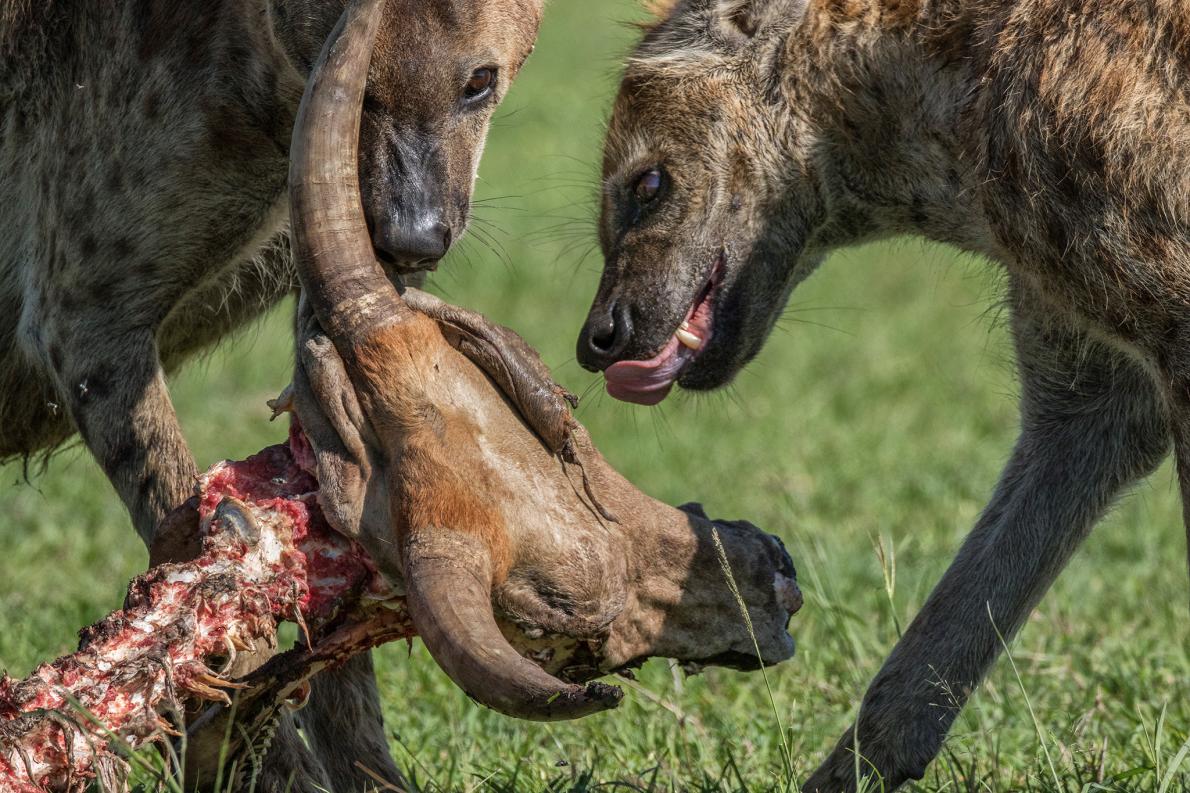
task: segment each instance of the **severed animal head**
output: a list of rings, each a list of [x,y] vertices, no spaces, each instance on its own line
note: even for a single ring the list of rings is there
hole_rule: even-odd
[[[362,210],[355,162],[366,74],[384,3],[379,0],[354,0],[329,41],[304,98],[293,143],[290,180],[294,251],[305,294],[299,318],[299,354],[294,386],[296,412],[312,446],[323,508],[334,528],[358,540],[404,596],[417,631],[442,669],[474,699],[506,714],[531,719],[573,718],[617,705],[621,692],[610,686],[580,683],[656,656],[749,669],[787,659],[795,649],[785,625],[801,604],[792,563],[779,540],[744,522],[710,521],[696,505],[677,510],[647,497],[609,466],[571,415],[563,392],[530,348],[516,334],[410,288],[400,295],[375,260]],[[751,634],[724,568],[729,568],[750,617]]]

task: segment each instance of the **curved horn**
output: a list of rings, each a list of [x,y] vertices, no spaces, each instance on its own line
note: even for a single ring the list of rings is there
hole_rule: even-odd
[[[491,604],[492,575],[488,550],[477,536],[437,529],[416,534],[406,544],[405,578],[407,587],[407,604],[414,623],[428,650],[447,675],[474,700],[508,716],[543,721],[573,719],[618,706],[623,694],[620,688],[596,682],[582,686],[561,682],[519,654],[504,637],[496,623]]]
[[[361,331],[401,319],[409,311],[375,259],[361,204],[358,174],[360,115],[372,51],[386,0],[352,0],[329,37],[309,81],[298,112],[291,147],[289,180],[292,246],[299,277],[319,321],[343,357],[350,361],[353,343]]]
[[[299,109],[291,150],[290,189],[293,252],[305,293],[322,326],[346,362],[354,359],[353,350],[363,333],[412,315],[375,259],[360,200],[357,165],[361,107],[370,58],[385,0],[352,0],[325,46]],[[436,530],[415,535],[407,543],[405,570],[410,613],[429,651],[448,675],[474,699],[507,715],[542,720],[574,718],[616,706],[623,695],[618,688],[597,683],[581,686],[563,683],[519,655],[499,631],[491,606],[492,575],[489,549],[475,536]]]

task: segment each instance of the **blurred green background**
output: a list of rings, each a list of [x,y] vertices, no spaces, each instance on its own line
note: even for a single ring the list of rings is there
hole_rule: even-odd
[[[797,658],[768,672],[772,701],[760,675],[716,670],[688,679],[661,661],[650,662],[618,711],[571,724],[522,724],[482,710],[449,683],[420,647],[386,646],[378,661],[396,758],[421,787],[432,790],[783,790],[802,780],[849,723],[864,687],[949,561],[988,496],[1015,437],[1015,384],[1007,335],[998,320],[996,278],[985,264],[912,241],[840,252],[799,291],[763,356],[726,392],[699,396],[679,393],[658,409],[634,408],[604,397],[600,381],[573,362],[573,343],[596,286],[600,264],[594,233],[600,139],[619,68],[642,12],[630,2],[551,1],[539,45],[495,121],[477,190],[476,223],[433,280],[434,291],[517,329],[538,347],[560,381],[585,397],[579,414],[609,459],[644,490],[671,503],[702,499],[712,515],[748,518],[784,538],[798,565],[807,604],[791,625],[800,645]],[[1185,549],[1175,482],[1167,465],[1099,527],[1011,648],[1017,671],[1003,661],[968,707],[919,790],[1190,790],[1190,759],[1183,750],[1190,724],[1190,646]],[[120,604],[127,581],[144,567],[145,556],[121,505],[90,457],[73,448],[25,481],[20,466],[0,467],[0,667],[17,676],[73,646],[75,631]],[[175,404],[200,465],[244,456],[283,438],[283,426],[269,423],[265,402],[288,382],[291,360],[287,305],[188,368],[171,383]]]

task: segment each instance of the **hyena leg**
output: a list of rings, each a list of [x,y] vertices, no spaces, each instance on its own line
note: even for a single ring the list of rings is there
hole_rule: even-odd
[[[152,329],[146,326],[111,327],[111,315],[97,314],[92,318],[82,311],[67,315],[60,311],[57,320],[44,321],[35,337],[41,342],[39,352],[79,433],[128,509],[135,528],[147,546],[160,519],[192,494],[196,475],[195,465],[183,436],[165,382]]]
[[[1176,411],[1175,444],[1180,491],[1183,503],[1183,520],[1185,529],[1187,545],[1187,566],[1190,573],[1190,404]],[[1185,387],[1190,388],[1190,383]]]
[[[86,313],[75,313],[69,325],[41,322],[42,353],[79,432],[128,508],[136,530],[148,546],[162,517],[192,494],[197,471],[169,397],[153,333],[149,328],[105,328],[103,322],[88,323]],[[320,765],[299,738],[290,715],[284,714],[263,765],[261,781],[290,787],[276,787],[276,793],[328,790]]]
[[[1124,488],[1154,470],[1169,450],[1169,430],[1162,401],[1152,380],[1134,363],[1078,333],[1047,323],[1042,313],[1018,300],[1013,319],[1021,381],[1021,434],[991,500],[958,555],[876,677],[863,700],[857,721],[802,789],[808,793],[856,790],[856,774],[882,779],[885,791],[922,776],[966,699],[998,656],[1004,638],[1014,634],[1100,516]]]
[[[298,714],[306,736],[334,783],[334,793],[357,793],[385,789],[381,781],[398,789],[406,789],[406,783],[390,756],[372,662],[372,654],[368,652],[354,657],[341,667],[321,673],[312,679],[312,691],[309,704]]]
[[[254,793],[338,793],[339,788],[331,783],[332,779],[306,746],[297,731],[295,718],[289,713],[282,713],[277,723],[276,732],[256,778],[255,787],[242,783],[239,788]]]
[[[1166,380],[1172,385],[1169,401],[1177,472],[1183,505],[1183,519],[1186,536],[1188,573],[1190,570],[1190,327],[1181,334],[1179,349],[1163,357],[1172,364],[1173,371],[1166,374]]]

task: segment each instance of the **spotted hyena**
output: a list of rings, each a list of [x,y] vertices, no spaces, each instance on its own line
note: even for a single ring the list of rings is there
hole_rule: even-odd
[[[288,155],[291,129],[308,73],[347,0],[118,0],[111,2],[0,0],[0,460],[49,450],[77,432],[110,478],[146,543],[165,512],[191,495],[196,470],[169,397],[164,375],[195,353],[260,314],[296,287],[286,236]],[[492,113],[531,50],[540,20],[540,0],[389,0],[366,91],[360,154],[361,196],[376,254],[395,278],[431,269],[465,230],[475,170]],[[281,741],[298,773],[298,789],[331,781],[340,792],[376,782],[355,766],[357,758],[382,777],[398,780],[386,748],[368,659],[342,673],[333,693],[315,697],[306,722],[322,762],[302,756],[298,743]]]
[[[601,231],[605,271],[577,349],[580,362],[604,373],[612,395],[639,403],[658,403],[674,385],[707,390],[729,382],[760,350],[792,291],[833,248],[899,234],[915,234],[979,254],[1005,270],[1022,388],[1020,439],[988,506],[948,571],[867,691],[856,722],[806,785],[806,791],[853,790],[859,774],[878,773],[890,789],[920,776],[938,751],[959,707],[941,708],[940,680],[962,701],[978,683],[1000,651],[999,636],[1015,632],[1113,499],[1175,450],[1184,499],[1190,495],[1190,3],[1180,0],[1106,4],[1077,0],[671,0],[660,10],[627,64],[605,144]]]

